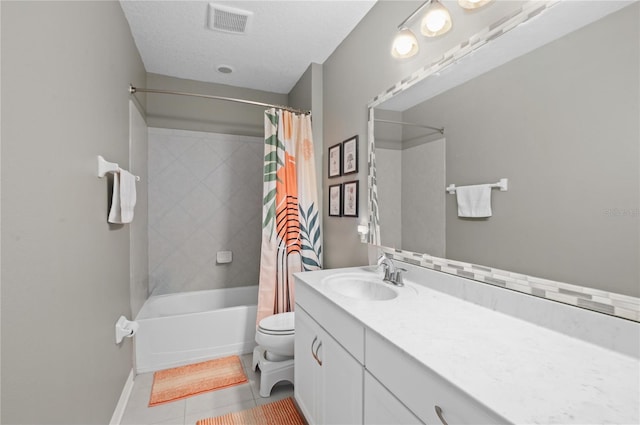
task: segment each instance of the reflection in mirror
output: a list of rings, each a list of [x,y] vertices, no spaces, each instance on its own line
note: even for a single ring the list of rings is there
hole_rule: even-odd
[[[393,96],[386,92],[372,101],[373,130],[380,233],[379,245],[491,267],[590,288],[589,300],[611,302],[597,297],[597,290],[621,294],[636,312],[640,289],[640,234],[639,65],[640,5],[634,2],[579,2],[562,2],[433,75],[425,67],[425,76]],[[444,187],[492,183],[502,178],[509,178],[509,192],[491,191],[493,215],[487,219],[458,218],[456,196],[447,194]],[[445,128],[444,136],[416,126],[393,124],[384,121],[407,122]],[[555,40],[531,41],[556,32]],[[569,22],[576,22],[574,31],[563,35]],[[518,51],[520,42],[528,44]]]
[[[445,185],[445,141],[442,131],[437,131],[435,127],[402,121],[401,113],[392,111],[377,110],[374,129],[376,137],[376,147],[378,199],[384,200],[379,210],[380,234],[382,245],[392,247],[401,247],[405,250],[430,254],[439,257],[445,257],[445,193],[442,189]]]

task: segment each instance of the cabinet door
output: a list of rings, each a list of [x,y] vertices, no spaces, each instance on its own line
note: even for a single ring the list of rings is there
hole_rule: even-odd
[[[368,425],[386,425],[390,424],[403,425],[407,425],[424,424],[392,394],[367,372],[365,372],[364,383],[364,423]]]
[[[295,320],[295,336],[294,359],[295,368],[294,385],[294,394],[298,405],[303,414],[310,425],[321,424],[320,411],[320,395],[322,392],[322,386],[320,365],[314,357],[312,349],[315,350],[318,344],[320,327],[301,308],[297,308]]]
[[[322,363],[323,391],[322,424],[351,424],[355,425],[363,423],[363,366],[327,333],[322,330],[321,335],[321,345],[318,350],[318,357]]]
[[[362,424],[363,394],[363,366],[353,357],[323,329],[298,305],[296,309],[295,370],[295,379],[294,392],[296,400],[303,414],[310,425],[321,424],[346,424],[353,425]]]

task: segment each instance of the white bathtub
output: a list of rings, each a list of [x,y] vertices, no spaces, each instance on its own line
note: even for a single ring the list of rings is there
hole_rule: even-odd
[[[136,372],[141,373],[159,370],[228,355],[250,353],[255,346],[255,331],[258,289],[257,285],[236,288],[208,290],[155,296],[150,297],[144,304],[136,318],[139,328],[134,338]]]

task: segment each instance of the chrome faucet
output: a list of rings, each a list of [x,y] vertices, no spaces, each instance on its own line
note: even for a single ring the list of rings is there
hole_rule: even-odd
[[[382,266],[384,270],[384,276],[383,281],[384,281],[397,286],[404,286],[402,275],[402,272],[406,272],[406,269],[400,268],[396,268],[394,264],[391,259],[390,259],[383,254],[378,258],[377,265]]]

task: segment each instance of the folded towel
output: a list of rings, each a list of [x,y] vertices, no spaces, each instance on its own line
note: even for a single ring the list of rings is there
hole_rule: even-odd
[[[490,217],[492,216],[491,205],[491,185],[486,185],[463,186],[456,187],[456,191],[458,207],[458,216],[460,217],[481,218]]]
[[[126,170],[120,169],[120,196],[121,218],[121,223],[129,223],[133,220],[134,214],[134,209],[136,202],[136,177]]]
[[[113,183],[112,202],[111,207],[108,218],[108,222],[113,223],[122,223],[121,218],[120,195],[119,173],[115,172],[117,173],[113,173],[114,177]]]

